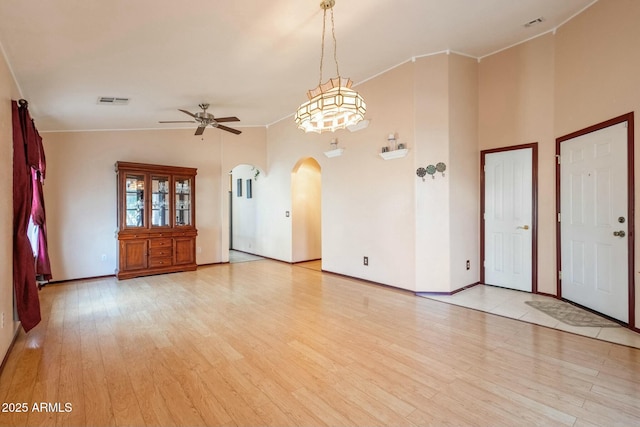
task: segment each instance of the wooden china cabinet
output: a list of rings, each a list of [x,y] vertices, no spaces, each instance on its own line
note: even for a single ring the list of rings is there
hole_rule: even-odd
[[[141,276],[191,270],[196,270],[196,241],[197,231],[195,221],[195,180],[197,169],[191,168],[145,164],[118,161],[115,166],[117,177],[118,228],[117,232],[118,246],[118,266],[116,273],[117,279],[125,279]]]

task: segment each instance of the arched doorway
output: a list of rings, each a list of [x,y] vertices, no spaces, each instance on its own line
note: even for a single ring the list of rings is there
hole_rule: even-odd
[[[321,168],[318,162],[313,158],[309,157],[300,160],[294,167],[292,173],[292,259],[294,263],[306,261],[320,260],[322,256],[321,231],[321,220],[322,216],[321,201]]]

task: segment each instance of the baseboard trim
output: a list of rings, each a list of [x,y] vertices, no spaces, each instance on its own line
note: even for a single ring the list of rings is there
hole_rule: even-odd
[[[43,284],[42,288],[44,288],[48,285],[52,285],[64,283],[83,281],[92,280],[102,279],[104,278],[115,277],[115,274],[109,274],[111,275],[94,276],[81,278],[77,278],[64,280],[51,281],[46,283],[47,284]]]
[[[369,280],[340,273],[333,272],[328,270],[322,269],[320,272],[330,274],[348,279],[357,281],[373,285],[387,288],[393,290],[414,294],[414,291],[399,287],[382,283]]]
[[[418,296],[424,297],[441,295],[439,296],[450,296],[455,295],[455,294],[481,284],[480,282],[476,282],[471,284],[470,284],[463,287],[450,292],[424,292],[422,291],[414,293]]]
[[[298,263],[303,263],[316,261],[320,261],[323,259],[321,258],[316,258],[318,259],[313,259],[301,261],[292,262],[293,265],[300,264]]]

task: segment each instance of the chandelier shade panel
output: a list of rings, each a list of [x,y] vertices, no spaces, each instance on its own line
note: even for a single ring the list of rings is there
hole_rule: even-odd
[[[364,119],[366,105],[362,97],[351,88],[352,83],[350,79],[337,77],[330,80],[307,93],[309,100],[301,105],[296,112],[295,120],[297,125],[306,132],[315,132],[319,133],[343,129]]]

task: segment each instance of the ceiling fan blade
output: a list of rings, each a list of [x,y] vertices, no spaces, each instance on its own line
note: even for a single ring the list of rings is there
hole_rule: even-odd
[[[192,117],[197,119],[197,116],[190,112],[186,110],[181,109],[177,109],[180,111]]]
[[[217,122],[226,122],[239,121],[241,120],[234,116],[230,117],[215,118],[213,119]]]
[[[195,134],[193,135],[202,135],[206,127],[207,126],[199,126],[196,130]]]
[[[160,121],[157,123],[194,123],[196,122],[192,120],[190,121]]]
[[[231,128],[223,125],[218,125],[214,126],[214,127],[233,133],[237,135],[241,133],[241,131],[236,129]]]

